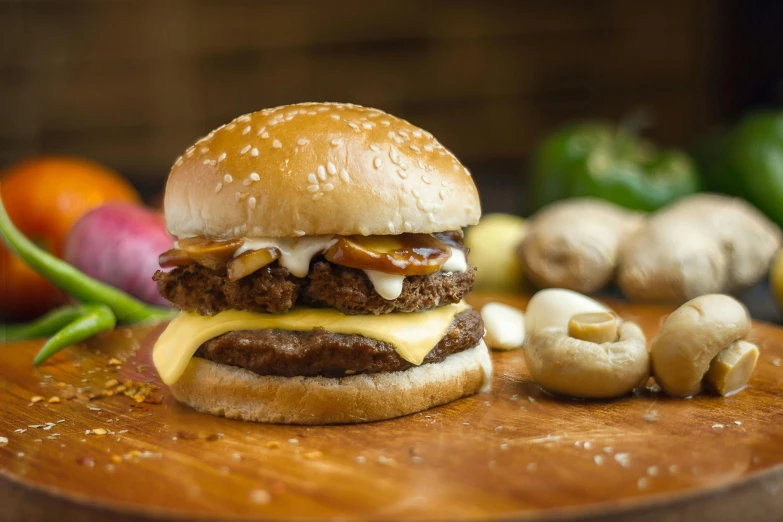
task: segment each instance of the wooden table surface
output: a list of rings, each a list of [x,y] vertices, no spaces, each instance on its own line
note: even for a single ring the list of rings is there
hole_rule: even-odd
[[[494,352],[495,374],[492,391],[402,419],[352,426],[301,427],[252,424],[199,414],[174,402],[163,385],[141,404],[121,393],[103,398],[105,388],[117,390],[111,380],[147,381],[160,386],[150,361],[150,348],[162,327],[126,327],[65,351],[37,370],[30,363],[41,341],[0,346],[0,438],[0,490],[0,520],[96,520],[165,519],[181,517],[342,520],[381,519],[630,520],[767,520],[783,516],[783,366],[783,329],[758,322],[751,334],[762,350],[759,365],[747,389],[732,397],[699,396],[690,400],[669,399],[653,388],[618,401],[590,402],[554,399],[529,380],[521,352]],[[639,322],[651,337],[667,309],[612,302],[618,312]],[[523,307],[525,299],[509,297],[503,299]],[[489,296],[474,296],[473,303],[484,303]],[[120,367],[109,363],[112,357],[122,361]]]

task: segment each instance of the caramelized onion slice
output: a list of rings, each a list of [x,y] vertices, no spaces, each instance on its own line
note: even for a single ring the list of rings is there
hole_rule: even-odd
[[[184,250],[173,248],[159,255],[159,265],[163,268],[170,268],[196,263]]]
[[[437,272],[450,256],[450,249],[445,243],[429,234],[403,234],[391,236],[343,236],[325,252],[326,259],[333,263],[353,268],[375,270],[400,275],[425,275]]]
[[[214,270],[218,270],[223,268],[236,250],[244,243],[244,239],[212,240],[200,238],[188,238],[177,241],[179,248],[185,252],[196,262],[207,268]]]
[[[230,261],[227,266],[227,273],[230,281],[236,281],[251,274],[275,261],[280,255],[278,250],[274,248],[265,248],[257,250],[245,252]]]

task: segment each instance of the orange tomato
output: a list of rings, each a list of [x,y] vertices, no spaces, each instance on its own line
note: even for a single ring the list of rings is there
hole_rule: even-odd
[[[58,256],[62,255],[66,237],[74,223],[87,212],[107,202],[114,201],[140,201],[139,195],[129,182],[115,171],[92,161],[69,157],[43,157],[20,162],[7,169],[0,177],[0,186],[3,202],[12,221],[29,238],[44,248]],[[45,280],[26,266],[23,262],[0,245],[0,317],[7,319],[24,319],[33,317],[64,301],[64,296]]]

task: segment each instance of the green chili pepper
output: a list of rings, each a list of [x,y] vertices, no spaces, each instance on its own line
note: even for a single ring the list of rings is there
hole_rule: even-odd
[[[61,350],[71,345],[85,340],[101,332],[114,328],[116,321],[115,315],[108,306],[101,304],[84,304],[83,308],[85,313],[60,330],[46,342],[34,359],[33,364],[37,366]]]
[[[0,325],[0,342],[9,342],[50,336],[86,313],[84,306],[65,306],[54,310],[30,322],[24,324],[4,325]]]
[[[696,170],[688,156],[680,151],[656,149],[652,144],[639,138],[633,130],[598,122],[573,125],[555,133],[543,142],[536,152],[533,176],[534,188],[534,206],[536,210],[556,200],[573,197],[597,197],[634,210],[653,211],[698,190],[698,180]]]
[[[8,215],[0,197],[0,234],[8,246],[12,250],[31,268],[69,295],[82,302],[104,303],[121,322],[134,322],[148,320],[160,320],[170,317],[172,310],[149,306],[117,289],[93,279],[69,264],[41,249],[23,235],[13,224]]]

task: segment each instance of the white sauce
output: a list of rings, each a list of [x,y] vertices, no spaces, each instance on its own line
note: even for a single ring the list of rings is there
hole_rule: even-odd
[[[272,247],[280,251],[279,263],[297,277],[304,277],[308,274],[311,261],[314,256],[324,252],[338,240],[333,236],[309,236],[293,238],[247,238],[234,254],[235,258],[243,253]],[[405,276],[393,274],[372,270],[364,270],[379,295],[387,300],[394,300],[401,295]],[[464,252],[457,248],[451,248],[450,258],[442,266],[441,271],[448,273],[457,272],[465,272],[468,266]]]
[[[456,272],[466,272],[468,267],[465,254],[460,248],[451,248],[451,255],[441,268],[441,271],[449,273]]]
[[[240,248],[233,254],[237,256],[245,252],[272,247],[277,248],[280,252],[279,263],[289,270],[295,277],[305,277],[308,273],[311,260],[316,255],[323,252],[333,245],[336,241],[335,236],[312,236],[296,238],[248,238]]]
[[[479,393],[485,393],[491,390],[492,377],[493,373],[493,368],[489,351],[483,339],[482,339],[477,346],[478,349],[482,351],[481,361],[480,362],[484,376],[484,381]]]
[[[404,275],[398,275],[372,270],[364,270],[364,271],[372,283],[377,293],[386,300],[393,300],[399,297],[401,294],[405,277]]]

